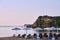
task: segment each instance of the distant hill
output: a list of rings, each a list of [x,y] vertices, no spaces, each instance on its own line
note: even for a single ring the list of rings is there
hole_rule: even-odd
[[[60,16],[50,16],[44,15],[46,16],[39,16],[35,22],[33,23],[31,27],[35,28],[36,27],[42,27],[42,28],[55,26],[56,27],[60,27]]]

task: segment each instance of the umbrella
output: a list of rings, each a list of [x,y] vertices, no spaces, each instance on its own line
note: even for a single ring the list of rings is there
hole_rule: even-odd
[[[17,28],[13,28],[12,30],[20,30],[22,29],[15,27]]]
[[[55,32],[53,31],[58,29],[54,27],[51,27],[50,30],[52,30],[53,34]]]
[[[44,28],[44,30],[57,30],[57,28],[53,27],[49,27],[51,28]]]
[[[26,34],[27,34],[27,30],[32,30],[32,28],[28,28],[26,27],[22,29],[25,30],[26,30]],[[27,40],[27,38],[25,39]]]
[[[46,27],[48,28],[44,28],[44,30],[47,30],[49,34],[49,32],[50,28]]]
[[[32,28],[28,28],[26,27],[22,29],[25,30],[26,30],[26,34],[27,34],[27,30],[32,30]]]
[[[33,30],[42,30],[44,29],[38,27]]]
[[[18,27],[11,29],[16,31],[16,35],[17,34],[17,30],[21,30],[21,28],[16,28]]]
[[[44,28],[44,30],[50,30],[50,28]]]
[[[57,28],[53,27],[51,27],[50,30],[57,30]]]
[[[23,30],[31,30],[31,28],[23,28]]]
[[[59,29],[60,31],[60,28],[57,28],[57,34]]]
[[[51,30],[54,31],[52,30],[57,30],[57,28],[53,27],[49,27],[51,28],[44,28],[44,30],[49,30],[47,31]]]
[[[43,29],[39,27],[38,27],[33,30],[36,30],[38,32],[40,32],[41,30],[41,33]]]
[[[60,30],[60,28],[57,28],[57,30]]]

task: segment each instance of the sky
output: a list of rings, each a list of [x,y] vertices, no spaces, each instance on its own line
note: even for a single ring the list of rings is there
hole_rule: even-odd
[[[38,17],[39,16],[43,15],[56,16],[60,16],[60,0],[0,0],[0,25],[20,25],[29,24],[33,24],[36,20]]]

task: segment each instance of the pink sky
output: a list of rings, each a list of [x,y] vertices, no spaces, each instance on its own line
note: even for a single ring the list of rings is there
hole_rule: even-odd
[[[43,15],[56,16],[60,16],[60,0],[48,0],[50,1],[46,0],[0,0],[0,25],[17,25],[30,24],[34,23],[34,21],[39,17],[37,16]]]

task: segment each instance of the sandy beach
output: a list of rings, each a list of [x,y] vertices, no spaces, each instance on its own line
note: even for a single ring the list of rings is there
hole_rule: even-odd
[[[0,39],[1,40],[48,40],[46,38],[40,39],[34,39],[32,38],[28,39],[24,38],[12,37],[3,37],[1,38]]]

